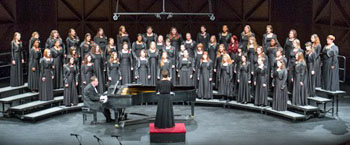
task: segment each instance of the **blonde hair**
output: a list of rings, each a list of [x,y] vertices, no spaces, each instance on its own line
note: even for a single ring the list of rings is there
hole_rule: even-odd
[[[110,61],[112,64],[113,62],[113,61],[117,60],[115,61],[119,62],[118,54],[116,52],[112,52],[110,58],[109,62]],[[115,58],[114,60],[114,56],[117,56],[116,60]]]
[[[333,35],[329,35],[328,34],[327,39],[329,39],[333,41],[335,40],[335,36]]]
[[[227,58],[227,62],[228,64],[232,64],[232,60],[230,56],[228,54],[224,54],[223,56],[222,63],[220,64],[224,64],[224,58],[226,57]]]
[[[258,44],[257,46],[256,38],[254,37],[249,37],[248,43],[247,47],[249,47],[251,39],[252,40],[253,40],[254,51],[256,52],[257,50]],[[276,41],[276,43],[277,43],[277,42]]]
[[[320,44],[320,40],[317,34],[314,34],[310,37],[313,37],[315,40],[315,42],[312,42],[314,46],[316,46]]]
[[[47,48],[45,49],[43,55],[44,53],[44,57],[49,58],[50,58],[52,57],[47,54],[51,51],[51,50]]]
[[[164,60],[167,59],[168,59],[168,55],[167,52],[163,52],[161,58],[160,65],[161,67],[164,66]],[[166,58],[165,56],[166,54]],[[164,59],[164,57],[165,57],[165,58]]]

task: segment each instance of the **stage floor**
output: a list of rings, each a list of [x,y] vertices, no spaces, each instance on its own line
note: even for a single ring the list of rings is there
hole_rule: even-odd
[[[237,144],[242,145],[262,144],[271,145],[309,145],[313,144],[324,145],[335,145],[346,142],[346,140],[350,140],[350,104],[349,99],[340,101],[339,117],[333,118],[328,117],[324,118],[313,118],[304,122],[300,122],[294,123],[288,120],[245,110],[229,109],[220,107],[196,106],[195,111],[195,120],[181,121],[186,124],[186,142],[176,144],[202,145],[206,144],[227,145]],[[5,118],[0,117],[0,145],[19,145],[24,144],[28,145],[67,144],[73,145],[78,143],[74,137],[70,136],[71,133],[81,134],[82,138],[82,145],[96,145],[97,143],[93,135],[99,136],[103,141],[105,145],[110,144],[118,144],[116,139],[111,137],[111,135],[120,135],[123,145],[145,145],[150,144],[148,129],[148,123],[130,126],[120,129],[116,129],[113,124],[104,123],[104,116],[99,112],[98,119],[100,123],[96,125],[82,124],[82,114],[78,112],[58,116],[34,123],[26,122],[14,119],[9,120]],[[135,112],[155,115],[156,109],[156,105],[149,105],[147,106],[135,106],[127,110],[127,112]],[[175,114],[190,114],[190,106],[174,105],[174,110]],[[92,120],[92,116],[88,116],[88,121]]]

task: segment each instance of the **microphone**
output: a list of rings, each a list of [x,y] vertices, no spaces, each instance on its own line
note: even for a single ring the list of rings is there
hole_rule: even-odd
[[[75,136],[75,137],[79,143],[79,145],[83,145],[81,143],[82,137],[78,134],[71,133],[70,136]]]
[[[122,145],[121,141],[119,139],[120,136],[116,135],[111,135],[111,137],[115,137],[119,143],[119,145]]]
[[[103,143],[103,142],[100,138],[95,135],[93,137],[97,139],[98,143],[101,145],[100,141],[101,142]]]

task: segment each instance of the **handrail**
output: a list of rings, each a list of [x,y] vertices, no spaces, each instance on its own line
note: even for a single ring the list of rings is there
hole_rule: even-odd
[[[338,55],[338,60],[343,59],[344,60],[343,63],[344,61],[343,65],[345,66],[341,67],[343,68],[339,67],[340,68],[338,69],[343,71],[343,78],[338,80],[340,81],[338,82],[345,83],[346,77],[346,57],[341,55]]]

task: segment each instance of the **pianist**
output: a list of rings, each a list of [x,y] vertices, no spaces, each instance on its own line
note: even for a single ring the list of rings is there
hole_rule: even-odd
[[[106,99],[105,96],[100,95],[97,91],[96,86],[98,86],[98,80],[96,76],[92,76],[90,80],[91,83],[86,86],[83,91],[83,95],[84,105],[92,110],[98,111],[103,113],[106,118],[106,122],[110,122],[115,121],[111,118],[111,114],[109,108],[107,108],[105,104],[106,100],[102,100],[105,99]]]
[[[171,98],[171,92],[173,88],[173,85],[171,81],[169,76],[169,72],[166,70],[164,70],[161,72],[162,76],[162,80],[161,80],[157,82],[156,87],[157,95],[159,95],[157,111],[156,115],[155,126],[157,128],[171,128],[175,126],[174,120],[173,109]]]

